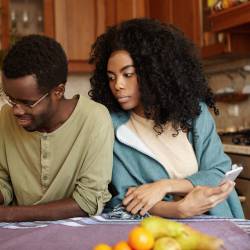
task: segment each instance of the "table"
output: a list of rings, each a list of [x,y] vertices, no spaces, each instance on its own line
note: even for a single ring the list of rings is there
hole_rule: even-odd
[[[0,250],[30,250],[53,250],[57,249],[64,250],[91,250],[94,245],[103,242],[112,245],[116,243],[120,240],[126,240],[128,233],[139,221],[131,222],[102,222],[98,221],[94,218],[72,218],[70,219],[52,222],[17,223],[0,223]],[[250,221],[246,220],[206,217],[199,217],[190,219],[178,220],[208,234],[217,236],[224,240],[226,249],[229,250],[245,250],[250,249]]]

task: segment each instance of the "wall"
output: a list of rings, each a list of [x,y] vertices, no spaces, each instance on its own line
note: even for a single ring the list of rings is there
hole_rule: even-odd
[[[232,90],[238,93],[240,93],[247,87],[250,92],[250,73],[249,69],[250,63],[250,59],[245,59],[243,60],[230,60],[225,63],[215,65],[205,68],[205,72],[207,73],[209,84],[215,94],[226,90]],[[216,122],[217,130],[220,131],[233,131],[241,129],[250,128],[250,99],[249,96],[246,100],[231,102],[217,102],[217,106],[220,111],[220,116],[214,116]]]
[[[75,75],[71,74],[73,75],[69,75],[67,84],[66,85],[66,90],[65,95],[68,99],[69,98],[78,93],[84,95],[84,96],[88,96],[88,92],[90,88],[89,77],[91,76],[88,74],[79,74]]]
[[[242,71],[243,67],[249,62],[243,61],[237,62],[232,62],[205,67],[205,71],[209,79],[209,84],[213,91],[216,92],[226,88],[234,88],[235,90],[240,92],[246,85],[250,85],[250,72]],[[244,128],[250,128],[250,100],[248,97],[248,100],[237,103],[226,103],[218,102],[217,105],[220,111],[220,116],[214,116],[216,123],[218,131],[222,131],[239,129]],[[65,94],[66,98],[70,98],[74,95],[78,93],[88,97],[88,92],[90,88],[89,80],[90,74],[72,74],[68,76],[68,81],[66,85],[66,90]],[[0,109],[3,103],[0,98]]]
[[[231,131],[238,130],[246,128],[250,128],[250,113],[249,109],[250,105],[250,99],[245,100],[234,102],[217,102],[217,105],[220,111],[220,115],[214,117],[215,119],[218,131]],[[247,85],[250,87],[250,74],[248,74],[244,80],[238,73],[230,74],[230,78],[232,75],[234,79],[230,79],[227,74],[222,73],[215,76],[210,79],[209,83],[211,87],[215,93],[223,89],[229,88],[233,88],[236,92],[241,92],[243,88]]]

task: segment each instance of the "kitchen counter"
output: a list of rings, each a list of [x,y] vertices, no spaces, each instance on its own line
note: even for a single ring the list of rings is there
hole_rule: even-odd
[[[250,146],[237,145],[229,144],[225,144],[224,142],[223,147],[224,145],[224,151],[227,153],[231,153],[238,154],[249,155],[250,157]]]

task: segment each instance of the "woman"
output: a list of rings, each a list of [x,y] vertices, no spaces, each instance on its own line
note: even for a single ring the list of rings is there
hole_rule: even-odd
[[[230,159],[224,154],[221,142],[216,132],[215,123],[207,108],[212,108],[214,112],[218,113],[211,90],[207,86],[200,63],[196,56],[193,44],[183,36],[181,32],[172,26],[149,19],[132,19],[110,28],[96,40],[92,48],[90,62],[96,66],[91,81],[91,88],[90,95],[92,99],[105,105],[111,113],[115,130],[116,141],[114,147],[114,156],[112,184],[116,192],[110,204],[112,208],[122,202],[128,212],[143,215],[148,211],[152,214],[168,217],[183,218],[206,213],[218,216],[235,217],[242,218],[243,214],[239,200],[234,188],[234,183],[229,181],[221,184],[223,176],[231,167]],[[178,200],[173,199],[180,194],[184,197]]]

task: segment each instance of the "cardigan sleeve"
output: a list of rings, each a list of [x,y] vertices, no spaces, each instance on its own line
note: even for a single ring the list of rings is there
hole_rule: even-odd
[[[198,167],[198,172],[186,178],[191,181],[194,186],[201,185],[215,186],[219,184],[223,177],[226,172],[231,169],[231,160],[224,152],[223,146],[219,137],[216,131],[216,128],[214,120],[212,116],[209,112],[205,103],[201,103],[201,113],[199,117],[194,121],[193,132],[193,144],[199,168]]]
[[[223,146],[219,137],[216,131],[216,128],[214,120],[208,110],[206,105],[203,102],[201,105],[201,114],[194,123],[192,139],[193,139],[193,144],[199,167],[198,172],[186,178],[195,186],[199,185],[216,186],[220,183],[224,175],[227,171],[231,169],[231,160],[224,152]],[[228,217],[240,218],[244,218],[244,214],[237,194],[235,188],[230,194],[227,199],[216,206],[209,211],[209,214],[217,216]]]

